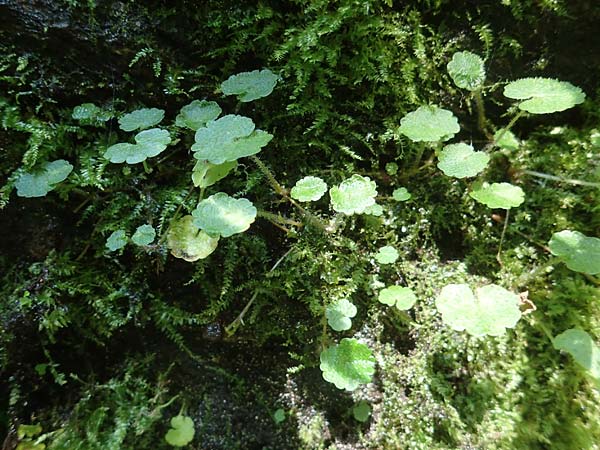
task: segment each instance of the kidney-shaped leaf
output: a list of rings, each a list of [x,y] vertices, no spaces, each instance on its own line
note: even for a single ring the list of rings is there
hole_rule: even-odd
[[[600,380],[600,350],[588,333],[579,329],[569,329],[554,338],[553,344],[556,349],[565,351],[572,355],[576,362],[588,371],[595,379]]]
[[[291,197],[299,201],[306,202],[319,200],[327,190],[327,185],[320,177],[308,176],[298,180],[290,192]]]
[[[551,253],[563,259],[568,268],[574,271],[593,275],[600,273],[600,238],[589,237],[577,231],[564,230],[553,234],[548,244]]]
[[[423,141],[428,142],[446,141],[452,138],[460,129],[457,118],[450,111],[434,106],[421,106],[416,110],[405,115],[401,120],[399,132],[415,142]]]
[[[509,209],[512,207],[518,207],[524,202],[525,194],[521,188],[508,183],[494,183],[490,184],[486,183],[482,183],[482,184],[475,186],[469,194],[475,200],[491,208],[496,208]]]
[[[535,77],[520,79],[512,82],[505,86],[504,91],[505,96],[512,99],[523,100],[518,106],[522,110],[535,114],[540,114],[558,112],[571,108],[585,100],[585,95],[581,89],[567,82],[546,78]]]
[[[364,400],[359,401],[352,409],[353,415],[356,420],[360,422],[366,422],[371,415],[371,408],[368,402]]]
[[[195,432],[194,428],[194,424],[191,418],[186,416],[179,415],[172,418],[170,422],[171,427],[166,434],[165,437],[166,442],[172,446],[181,447],[186,445],[193,440]]]
[[[133,131],[138,129],[142,130],[153,126],[159,123],[163,120],[165,114],[165,110],[154,108],[143,108],[124,115],[119,120],[120,128],[124,131]]]
[[[72,118],[80,121],[84,123],[94,124],[98,124],[103,123],[111,119],[113,116],[112,112],[106,111],[92,103],[84,103],[74,108],[72,114]]]
[[[236,199],[231,197],[225,193],[219,192],[201,201],[192,213],[194,220],[194,225],[208,233],[209,235],[216,236],[228,237],[234,234],[246,231],[254,221],[257,214],[257,210],[250,201],[244,198]]]
[[[116,230],[109,236],[106,242],[106,246],[110,251],[114,251],[118,250],[122,248],[127,244],[128,240],[125,230]]]
[[[237,161],[231,161],[220,164],[212,164],[203,160],[198,160],[194,167],[192,174],[192,180],[195,187],[205,188],[213,185],[228,175],[230,171],[237,167]]]
[[[513,328],[521,317],[519,305],[519,297],[503,288],[493,284],[477,288],[475,294],[467,284],[450,284],[443,287],[436,301],[436,307],[441,314],[443,322],[454,330],[461,331],[465,330],[473,336],[482,336],[486,335],[497,336],[504,334],[506,328]]]
[[[466,51],[454,53],[451,60],[447,65],[448,72],[456,85],[460,88],[473,91],[481,87],[485,79],[485,74],[484,63],[481,57],[473,53]]]
[[[392,264],[397,260],[399,256],[398,251],[394,247],[390,246],[385,246],[380,248],[375,255],[375,260],[381,264]]]
[[[216,102],[203,100],[194,100],[189,104],[181,108],[180,112],[176,118],[176,125],[180,127],[186,127],[195,131],[201,127],[205,126],[209,122],[214,120],[221,114],[222,110]]]
[[[326,317],[329,325],[336,331],[342,331],[350,329],[352,324],[351,318],[355,316],[357,312],[357,309],[355,305],[346,299],[342,299],[333,304],[329,305],[326,309]]]
[[[413,291],[409,287],[391,286],[381,290],[378,296],[378,301],[389,306],[395,306],[401,310],[406,310],[411,308],[416,302],[416,297]]]
[[[193,223],[193,216],[187,215],[172,223],[167,234],[167,246],[174,257],[183,259],[189,262],[193,262],[207,257],[214,252],[218,245],[219,237],[212,237],[205,232],[197,228]]]
[[[148,158],[156,156],[166,149],[167,145],[171,142],[169,131],[156,128],[139,132],[135,137],[136,144],[124,143],[118,143],[108,148],[103,156],[110,161],[114,163],[119,163],[136,164],[144,161]]]
[[[392,198],[397,201],[401,201],[400,202],[409,200],[412,196],[409,192],[405,187],[401,187],[396,189],[395,189],[392,194]]]
[[[58,184],[66,179],[73,169],[73,166],[65,160],[58,160],[51,162],[46,162],[43,166],[41,170],[29,173],[24,173],[16,180],[15,185],[18,196],[27,198],[44,196]]]
[[[332,187],[329,192],[333,209],[337,212],[343,213],[347,215],[357,214],[361,214],[365,212],[367,208],[375,204],[375,197],[377,196],[376,183],[368,178],[356,174],[345,180],[338,186]]]
[[[439,161],[437,165],[439,169],[443,171],[445,175],[458,178],[474,177],[485,169],[490,159],[486,153],[479,151],[474,151],[473,146],[463,143],[446,145],[438,156]]]
[[[320,367],[324,379],[329,382],[333,383],[338,389],[344,389],[348,391],[354,391],[359,385],[369,383],[375,370],[375,360],[370,349],[364,344],[353,338],[343,338],[339,344],[329,347],[321,352],[320,359]]]
[[[249,102],[269,95],[273,90],[279,77],[266,68],[262,70],[256,70],[249,72],[244,72],[231,76],[221,84],[221,91],[226,95],[236,95],[238,99],[243,102]]]
[[[154,228],[150,224],[146,224],[138,227],[132,237],[132,241],[137,245],[142,246],[146,246],[152,243],[156,237],[156,233]]]

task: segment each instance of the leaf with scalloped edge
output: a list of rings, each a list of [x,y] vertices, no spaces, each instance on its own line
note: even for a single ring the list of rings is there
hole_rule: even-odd
[[[339,344],[327,348],[320,353],[320,367],[322,375],[325,380],[334,384],[337,388],[349,391],[353,391],[362,384],[369,383],[375,370],[375,359],[370,349],[364,344],[353,338],[343,338]]]
[[[167,145],[171,142],[169,131],[157,128],[140,131],[135,137],[136,144],[124,143],[118,143],[111,146],[107,149],[103,156],[113,163],[119,163],[136,164],[144,161],[148,158],[156,156],[166,149]]]
[[[552,254],[561,258],[565,263],[568,268],[574,271],[594,275],[600,273],[600,239],[595,237],[589,237],[577,231],[565,230],[553,234],[548,244],[549,249]]]
[[[327,190],[327,185],[321,178],[312,176],[307,176],[296,182],[295,186],[291,189],[290,194],[293,199],[304,202],[313,201],[317,201],[324,195]]]
[[[357,421],[362,422],[367,422],[371,414],[371,408],[368,402],[364,400],[361,400],[352,408],[353,416]]]
[[[244,198],[237,199],[230,196],[223,192],[219,192],[201,201],[192,213],[194,225],[212,236],[217,236],[228,237],[234,234],[241,233],[247,230],[254,221],[257,214],[257,210],[250,201]]]
[[[579,88],[568,82],[547,78],[534,77],[521,79],[511,82],[504,87],[504,95],[509,98],[519,100],[525,100],[518,104],[519,109],[535,114],[542,114],[562,111],[571,108],[585,100],[585,93]]]
[[[151,226],[153,225],[145,224],[138,227],[132,236],[131,241],[137,245],[142,246],[146,246],[151,244],[154,240],[156,236],[155,229]]]
[[[236,168],[238,164],[237,161],[231,161],[220,164],[212,164],[203,160],[198,160],[193,169],[192,176],[192,180],[195,187],[205,188],[213,185],[228,175],[232,170]]]
[[[214,237],[197,228],[193,223],[194,218],[190,215],[186,215],[172,223],[167,233],[167,246],[173,256],[191,262],[206,258],[215,251],[218,245],[219,237]]]
[[[118,250],[122,248],[127,244],[128,240],[125,230],[116,230],[109,236],[106,242],[106,246],[110,251],[114,251]]]
[[[65,180],[74,168],[67,160],[58,160],[50,162],[45,162],[41,169],[33,172],[24,173],[16,180],[15,185],[18,196],[28,198],[45,196],[49,192],[55,188],[57,184]]]
[[[474,151],[473,146],[463,143],[458,143],[445,146],[438,156],[439,161],[437,165],[439,169],[443,171],[445,175],[457,178],[461,178],[474,177],[485,169],[490,159],[486,153],[479,151]]]
[[[475,200],[491,208],[497,208],[508,209],[519,206],[524,202],[525,194],[521,188],[508,183],[495,183],[489,184],[486,182],[484,183],[476,184],[473,189],[469,194]]]
[[[398,259],[399,255],[398,251],[394,247],[390,246],[382,246],[375,255],[375,260],[381,264],[393,264]]]
[[[179,114],[176,117],[176,125],[183,128],[188,128],[195,131],[204,126],[209,122],[215,120],[221,114],[222,110],[220,106],[215,101],[195,100],[190,103],[182,107]]]
[[[262,70],[256,70],[249,72],[244,72],[231,76],[221,84],[221,90],[224,95],[236,95],[241,102],[249,102],[269,95],[273,90],[278,80],[278,76],[266,68]]]
[[[131,131],[147,129],[159,123],[163,120],[165,114],[165,110],[154,108],[143,108],[124,115],[118,121],[121,129],[124,131]]]
[[[357,314],[357,309],[355,305],[346,299],[342,299],[330,305],[326,309],[326,316],[328,323],[334,331],[342,331],[350,329],[352,324],[351,318],[352,318]]]
[[[465,331],[469,334],[475,336],[482,336],[486,335],[497,336],[505,334],[507,328],[513,328],[522,316],[519,306],[520,301],[519,296],[499,286],[492,284],[477,288],[474,293],[467,284],[450,284],[443,287],[435,302],[438,310],[442,315],[442,321],[456,331]]]
[[[395,189],[392,194],[392,198],[396,201],[402,202],[405,201],[409,200],[412,196],[409,192],[405,187],[401,187],[396,189]]]
[[[553,345],[555,349],[568,352],[578,364],[588,371],[591,376],[597,380],[600,380],[600,349],[588,333],[579,329],[569,329],[555,337],[553,340]]]
[[[479,89],[483,84],[486,75],[485,72],[484,63],[481,57],[473,53],[466,51],[454,53],[451,60],[447,65],[447,69],[450,76],[456,85],[460,88],[472,91]]]
[[[389,286],[379,292],[378,301],[389,306],[395,306],[401,310],[407,310],[414,306],[417,300],[413,290],[407,287],[397,286]]]
[[[375,197],[377,196],[376,183],[369,178],[355,174],[345,180],[338,186],[333,187],[329,190],[332,208],[336,211],[348,215],[365,213],[366,209],[375,204]]]
[[[415,142],[423,141],[428,142],[446,141],[452,138],[460,129],[457,119],[452,112],[435,106],[421,106],[416,110],[405,115],[401,120],[399,132]]]
[[[513,132],[509,130],[499,129],[494,135],[494,141],[498,147],[508,150],[515,151],[520,147],[520,142],[516,136]]]
[[[171,427],[166,434],[165,437],[166,442],[172,446],[181,447],[185,446],[193,440],[195,433],[193,420],[187,416],[177,415],[179,416],[172,417],[170,423]]]
[[[99,107],[92,103],[84,103],[74,108],[72,114],[72,118],[86,124],[100,125],[109,120],[113,117],[113,113],[105,110]]]

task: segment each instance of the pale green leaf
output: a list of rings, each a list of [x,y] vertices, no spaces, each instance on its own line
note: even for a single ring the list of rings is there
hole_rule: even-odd
[[[230,171],[236,168],[238,164],[237,161],[231,161],[220,164],[212,164],[204,160],[200,160],[194,165],[192,176],[192,180],[195,187],[205,188],[213,185],[228,175]]]
[[[491,208],[497,208],[508,209],[519,206],[523,203],[525,196],[524,192],[520,187],[512,185],[508,183],[494,183],[490,184],[486,183],[479,184],[481,185],[476,185],[469,194],[473,199]]]
[[[351,318],[352,318],[357,314],[357,309],[355,305],[346,299],[342,299],[330,305],[326,309],[326,316],[328,323],[334,331],[342,331],[350,329],[352,324]]]
[[[205,232],[197,228],[193,223],[193,216],[187,215],[172,223],[167,234],[167,246],[174,257],[184,259],[185,261],[192,262],[205,258],[212,254],[217,247],[219,241],[219,237],[212,237]]]
[[[72,114],[72,118],[80,121],[84,123],[93,123],[98,122],[102,123],[110,120],[114,115],[110,112],[102,109],[92,103],[85,103],[74,108]]]
[[[366,422],[371,415],[371,408],[368,402],[364,400],[361,400],[354,406],[352,412],[353,412],[353,416],[357,421],[362,422]]]
[[[416,302],[416,296],[411,288],[398,286],[390,286],[380,291],[378,297],[378,301],[389,306],[395,306],[401,310],[407,310],[414,306]]]
[[[195,433],[193,420],[187,416],[177,415],[170,420],[171,427],[165,435],[165,439],[167,443],[173,446],[180,447],[185,446],[193,440]]]
[[[392,194],[393,199],[397,201],[406,201],[410,199],[411,195],[405,187],[401,187],[396,189],[395,189]]]
[[[475,290],[475,295],[467,284],[450,284],[443,287],[436,301],[436,307],[442,315],[442,321],[456,331],[465,331],[474,336],[482,336],[486,335],[497,336],[504,334],[507,328],[513,328],[521,317],[519,305],[519,297],[503,288],[494,284],[481,287]]]
[[[347,215],[358,214],[364,213],[367,208],[375,204],[375,198],[377,195],[376,184],[368,178],[355,174],[350,178],[345,180],[338,186],[332,187],[329,192],[333,209],[337,212],[341,212]]]
[[[458,121],[452,112],[435,106],[421,106],[416,110],[405,115],[401,120],[399,132],[415,142],[423,141],[428,142],[446,141],[452,138],[460,129]]]
[[[124,115],[119,120],[120,128],[124,131],[132,131],[140,129],[141,130],[151,127],[159,123],[163,120],[165,114],[164,110],[155,108],[143,108]]]
[[[221,90],[224,95],[236,95],[238,99],[243,102],[249,102],[269,95],[273,90],[278,80],[278,76],[266,68],[262,70],[256,70],[249,72],[244,72],[231,76],[221,84]]]
[[[473,91],[481,87],[485,79],[485,71],[483,59],[476,54],[466,51],[454,53],[451,60],[447,65],[448,72],[455,84],[460,88]]]
[[[517,138],[512,131],[508,130],[509,131],[504,131],[504,129],[499,129],[494,135],[494,140],[497,146],[504,149],[514,151],[518,150],[519,146],[520,146],[520,142]]]
[[[118,143],[108,148],[104,154],[104,158],[114,163],[121,163],[134,164],[142,162],[148,158],[156,156],[166,149],[167,145],[171,142],[169,131],[156,128],[139,132],[135,137],[136,144],[122,143]]]
[[[600,239],[595,237],[589,237],[577,231],[564,230],[553,234],[548,244],[550,250],[552,254],[561,258],[565,263],[568,268],[574,271],[593,275],[600,273]]]
[[[525,100],[518,104],[520,109],[534,114],[540,114],[558,112],[571,108],[585,100],[585,95],[581,89],[567,82],[546,78],[525,78],[508,83],[504,89],[504,95],[510,99]]]
[[[365,208],[364,213],[365,214],[379,217],[383,215],[383,207],[380,205],[376,203],[372,205]]]
[[[127,243],[128,239],[124,230],[116,230],[109,236],[106,242],[106,247],[111,251],[115,251],[120,249],[124,247]]]
[[[222,110],[216,102],[203,100],[194,100],[189,104],[181,108],[180,112],[176,118],[176,125],[183,128],[184,127],[191,129],[195,131],[204,126],[209,122],[215,120],[221,114]]]
[[[463,143],[446,145],[438,156],[439,161],[437,165],[439,169],[443,171],[445,175],[458,178],[474,177],[485,169],[490,159],[486,153],[479,151],[474,151],[473,146]]]
[[[585,331],[578,329],[569,329],[555,337],[553,341],[554,348],[568,352],[573,357],[576,362],[589,372],[591,376],[597,380],[600,380],[600,349],[595,343],[590,335]]]
[[[137,245],[142,246],[146,246],[151,244],[154,240],[156,236],[155,230],[150,224],[146,224],[138,227],[132,237],[132,241]]]
[[[370,349],[364,344],[353,338],[343,338],[339,344],[329,347],[321,352],[320,357],[320,367],[323,378],[327,381],[332,383],[339,389],[344,389],[348,391],[353,391],[362,384],[369,383],[375,370],[375,359]]]
[[[55,188],[57,184],[65,180],[74,168],[67,160],[56,160],[56,161],[44,163],[41,169],[34,172],[24,173],[16,180],[15,185],[18,196],[30,198],[33,197],[42,197]]]
[[[208,233],[209,235],[226,237],[246,231],[254,221],[257,214],[257,210],[250,201],[244,198],[237,199],[233,198],[222,192],[219,192],[201,201],[192,213],[194,220],[194,225]]]
[[[385,168],[387,174],[391,176],[393,176],[397,174],[399,168],[397,163],[393,162],[388,162],[390,163],[386,163]]]
[[[382,246],[375,255],[375,260],[381,264],[390,264],[394,263],[398,259],[399,255],[398,251],[394,247],[390,246]]]
[[[280,408],[273,413],[273,419],[277,424],[281,423],[285,420],[286,416],[286,414],[284,410]]]
[[[327,190],[327,184],[320,178],[312,176],[308,176],[298,180],[290,192],[291,197],[299,201],[306,202],[319,200]]]

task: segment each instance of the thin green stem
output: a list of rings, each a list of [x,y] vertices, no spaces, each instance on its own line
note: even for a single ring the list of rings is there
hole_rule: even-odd
[[[510,208],[506,210],[506,215],[504,220],[504,224],[497,253],[496,258],[501,267],[503,265],[501,258],[501,255],[502,247],[507,228],[510,216]]]
[[[418,170],[419,165],[425,150],[426,146],[425,142],[420,142],[418,146],[416,157],[413,163],[413,170],[416,169]]]
[[[149,166],[146,160],[143,161],[143,166],[146,173],[149,174],[153,171],[152,170]]]
[[[522,170],[518,172],[524,174],[544,179],[561,182],[574,185],[594,187],[600,188],[600,183],[596,182],[592,182],[581,180],[565,178],[540,172],[529,170]]]
[[[277,214],[262,210],[258,210],[257,215],[266,219],[283,224],[296,226],[301,228],[303,225],[302,223],[287,218]]]
[[[490,133],[488,129],[487,123],[487,119],[485,113],[485,108],[483,100],[482,91],[481,89],[478,89],[473,92],[473,96],[475,101],[477,111],[478,123],[478,127],[482,133],[484,133],[488,139],[492,139],[492,135]]]
[[[501,133],[498,136],[498,137],[493,140],[486,148],[488,150],[496,146],[501,140],[504,136],[515,124],[518,120],[520,118],[525,114],[525,111],[521,110],[513,117],[513,118],[506,127],[503,128]]]

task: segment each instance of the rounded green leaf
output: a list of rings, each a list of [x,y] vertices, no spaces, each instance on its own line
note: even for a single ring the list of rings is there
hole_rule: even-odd
[[[212,237],[205,232],[197,228],[193,223],[193,216],[187,215],[172,223],[167,234],[167,246],[174,257],[183,259],[189,262],[193,262],[207,257],[214,252],[218,245],[219,237]]]
[[[375,204],[368,207],[364,210],[364,214],[366,214],[379,217],[383,215],[383,208],[380,204]]]
[[[411,195],[405,187],[401,187],[396,189],[395,189],[392,194],[393,199],[397,201],[406,201],[410,199]]]
[[[519,297],[503,288],[493,284],[476,289],[475,295],[467,284],[450,284],[443,287],[436,301],[436,307],[442,315],[442,321],[456,331],[465,331],[471,335],[476,336],[482,336],[486,335],[497,336],[504,334],[506,328],[513,328],[521,317],[519,305]]]
[[[186,445],[193,440],[195,432],[194,428],[194,424],[191,418],[186,416],[179,415],[172,418],[170,422],[172,428],[166,433],[165,438],[166,442],[172,446],[181,447]]]
[[[212,164],[204,160],[200,160],[194,165],[192,176],[192,180],[195,187],[205,188],[213,185],[228,175],[230,171],[237,167],[237,161],[231,161],[220,164]]]
[[[393,176],[397,174],[399,168],[397,163],[393,162],[388,162],[390,163],[386,163],[385,168],[387,174],[391,176]]]
[[[201,127],[204,127],[207,123],[216,119],[221,114],[222,110],[216,102],[203,100],[194,100],[189,104],[181,108],[180,113],[177,115],[175,124],[180,127],[185,127],[195,131]]]
[[[165,110],[154,108],[143,108],[124,115],[119,120],[120,128],[124,131],[133,131],[138,129],[142,130],[153,126],[159,123],[163,120],[165,114]]]
[[[298,180],[290,192],[291,197],[299,201],[306,202],[319,200],[327,190],[327,184],[320,178],[312,176],[308,176]]]
[[[370,349],[364,344],[353,338],[343,338],[339,344],[329,347],[320,353],[320,367],[323,378],[327,381],[332,383],[339,389],[344,389],[348,391],[354,391],[359,385],[369,383],[375,370],[375,360]]]
[[[496,208],[509,209],[512,207],[518,207],[524,202],[525,194],[521,188],[508,183],[493,183],[491,184],[483,183],[474,187],[469,194],[475,200],[491,208]]]
[[[106,242],[106,247],[111,251],[115,251],[120,249],[124,247],[127,243],[128,239],[124,230],[116,230],[109,236]]]
[[[474,177],[485,169],[490,159],[486,153],[479,151],[474,151],[473,146],[463,143],[446,145],[438,156],[439,161],[437,165],[439,169],[443,171],[445,175],[458,178]]]
[[[52,162],[46,162],[39,171],[24,173],[16,180],[15,185],[18,196],[28,198],[45,196],[47,193],[55,188],[57,184],[65,180],[74,168],[67,160],[57,160]]]
[[[576,362],[589,372],[591,376],[600,381],[600,350],[588,333],[579,329],[569,329],[555,337],[553,341],[554,348],[568,352],[573,357]]]
[[[361,400],[354,406],[352,412],[353,412],[353,416],[357,421],[362,422],[366,422],[371,415],[371,408],[368,402],[364,400]]]
[[[266,68],[262,70],[256,70],[249,72],[244,72],[231,76],[221,84],[221,90],[224,95],[236,95],[241,102],[249,102],[269,95],[273,90],[279,77]]]
[[[101,122],[105,122],[111,119],[113,116],[111,112],[103,110],[92,103],[85,103],[74,108],[72,114],[72,118],[80,121],[86,123]]]
[[[224,193],[220,192],[201,201],[192,213],[194,225],[203,230],[210,235],[226,237],[246,231],[254,221],[257,214],[257,210],[250,201],[244,198],[236,199],[231,197]]]
[[[367,208],[375,204],[375,198],[377,194],[376,183],[368,178],[356,174],[345,180],[338,186],[332,187],[329,192],[333,209],[337,212],[343,213],[347,215],[358,214],[364,213]]]
[[[156,237],[156,233],[154,228],[150,224],[146,224],[138,227],[132,237],[132,241],[137,245],[142,246],[146,246],[152,243]]]
[[[458,121],[452,112],[435,106],[421,106],[416,110],[405,115],[401,120],[399,132],[415,142],[423,141],[428,142],[446,141],[452,138],[460,129]]]
[[[357,312],[357,309],[355,305],[346,299],[342,299],[333,304],[329,305],[326,309],[326,317],[329,325],[336,331],[342,331],[350,329],[352,324],[351,318],[355,316]]]
[[[106,151],[103,156],[110,161],[114,163],[119,163],[136,164],[144,161],[148,158],[156,156],[166,149],[167,145],[171,142],[169,131],[155,128],[139,132],[135,137],[136,144],[124,143],[118,143],[109,147]]]
[[[390,264],[394,263],[398,259],[399,255],[398,251],[394,247],[390,246],[384,246],[379,249],[375,256],[376,261],[382,264]]]
[[[494,141],[498,147],[508,150],[515,151],[520,147],[520,143],[516,136],[509,130],[504,132],[504,129],[499,129],[494,135]]]
[[[285,410],[281,409],[283,408],[278,408],[273,414],[273,419],[277,424],[281,423],[285,420],[286,416]]]
[[[447,65],[448,72],[456,85],[460,88],[473,91],[481,87],[485,79],[485,71],[483,59],[476,54],[466,51],[454,53],[451,60]]]
[[[562,258],[568,268],[574,271],[594,275],[600,273],[600,238],[589,237],[577,231],[564,230],[553,234],[548,244],[551,253],[558,257]]]
[[[505,86],[504,91],[505,96],[512,99],[523,100],[517,107],[522,110],[535,114],[540,114],[558,112],[571,108],[585,100],[585,95],[581,89],[567,82],[546,78],[526,78],[514,81]]]
[[[407,287],[395,286],[390,286],[380,291],[378,297],[378,301],[389,306],[395,306],[401,310],[407,310],[414,306],[417,300],[413,290]]]

